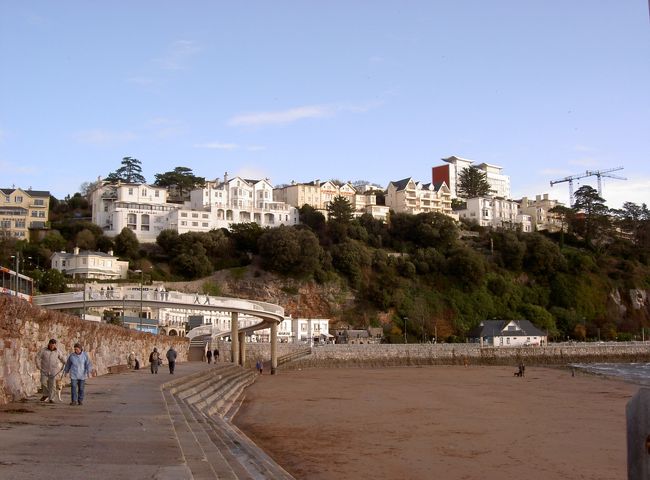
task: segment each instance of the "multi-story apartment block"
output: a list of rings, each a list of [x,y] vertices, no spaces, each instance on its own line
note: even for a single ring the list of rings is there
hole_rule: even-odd
[[[433,183],[445,182],[448,186],[452,194],[452,198],[458,197],[458,187],[460,174],[463,170],[472,166],[478,169],[486,174],[486,178],[490,186],[490,192],[492,196],[506,198],[510,198],[510,177],[502,174],[502,167],[495,165],[484,163],[473,165],[474,161],[454,156],[441,159],[448,164],[432,167],[432,179]]]
[[[268,180],[247,180],[237,177],[228,180],[227,173],[222,182],[219,178],[212,182],[207,182],[205,187],[193,190],[190,194],[190,201],[182,205],[168,202],[166,188],[143,184],[109,184],[105,182],[98,182],[91,194],[91,201],[93,209],[93,222],[102,227],[107,235],[112,236],[119,234],[125,226],[133,231],[141,243],[154,242],[161,231],[167,229],[177,230],[180,234],[190,232],[206,232],[213,229],[230,228],[231,224],[254,222],[264,227],[271,227],[283,225],[296,225],[299,221],[298,210],[292,206],[272,200],[273,190]]]
[[[467,200],[465,209],[456,212],[461,219],[466,219],[474,222],[481,226],[497,228],[510,228],[515,229],[519,228],[524,232],[532,232],[532,221],[530,215],[523,214],[519,210],[519,204],[515,201],[507,199],[495,197],[476,197]]]
[[[406,213],[415,214],[432,212],[445,214],[453,218],[458,219],[457,215],[452,211],[451,202],[451,193],[445,182],[436,185],[429,183],[423,184],[409,177],[398,181],[391,181],[388,186],[386,197],[386,206],[397,213]]]
[[[24,190],[20,188],[2,188],[0,191],[0,236],[11,237],[28,240],[33,233],[40,230],[46,230],[49,217],[49,205],[50,193],[47,191],[35,191],[30,189]]]
[[[129,261],[121,261],[113,255],[112,250],[107,253],[95,251],[82,251],[76,246],[72,253],[60,252],[55,252],[51,258],[51,268],[59,271],[74,278],[99,279],[114,279],[127,278]]]
[[[537,194],[535,200],[524,197],[519,201],[520,205],[520,212],[531,216],[534,227],[536,231],[545,230],[552,232],[559,231],[562,227],[562,223],[560,216],[549,211],[554,207],[563,204],[554,199],[549,199],[547,193],[542,196]]]
[[[351,184],[347,183],[339,186],[330,181],[322,182],[316,180],[308,183],[295,183],[273,190],[273,198],[299,208],[307,204],[327,216],[327,205],[340,195],[349,201],[354,210],[354,215],[358,217],[366,213],[370,214],[375,218],[386,221],[389,208],[376,204],[376,196],[370,193],[359,193]]]

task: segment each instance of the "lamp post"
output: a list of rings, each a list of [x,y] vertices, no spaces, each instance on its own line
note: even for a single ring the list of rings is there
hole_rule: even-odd
[[[14,291],[15,296],[18,296],[19,292],[19,278],[20,256],[20,252],[18,251],[17,250],[16,255],[10,256],[15,260],[15,264],[14,269],[16,274],[15,277]]]
[[[140,273],[141,277],[140,282],[140,303],[139,322],[139,330],[142,331],[142,326],[143,304],[143,291],[144,271],[140,269],[139,270],[135,270],[134,273]]]
[[[404,323],[404,342],[406,345],[407,341],[407,325],[408,317],[405,316],[403,319]]]

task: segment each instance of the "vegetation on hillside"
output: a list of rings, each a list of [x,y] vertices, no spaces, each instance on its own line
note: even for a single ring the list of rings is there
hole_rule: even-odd
[[[410,339],[462,339],[469,330],[484,319],[528,319],[555,339],[573,338],[630,339],[640,335],[641,328],[650,326],[649,308],[631,308],[630,289],[650,289],[650,213],[645,205],[626,203],[620,210],[610,210],[591,187],[581,187],[576,193],[576,208],[558,207],[565,229],[553,234],[486,229],[470,224],[458,225],[448,216],[430,213],[415,215],[392,213],[387,224],[366,215],[353,219],[351,206],[346,198],[338,197],[328,207],[329,220],[307,204],[300,209],[300,226],[265,229],[252,222],[206,233],[161,232],[155,244],[141,244],[128,228],[114,238],[106,238],[100,228],[87,221],[88,206],[79,195],[52,203],[52,228],[42,240],[30,243],[6,239],[0,241],[0,263],[11,266],[10,257],[17,249],[28,259],[24,269],[36,279],[40,291],[60,291],[65,287],[62,276],[46,269],[52,252],[74,248],[110,250],[154,280],[192,280],[207,276],[218,270],[251,265],[297,282],[344,283],[355,298],[354,306],[337,312],[337,319],[353,326],[383,326],[389,339],[402,339],[405,328]],[[461,231],[473,231],[473,235],[464,235]]]

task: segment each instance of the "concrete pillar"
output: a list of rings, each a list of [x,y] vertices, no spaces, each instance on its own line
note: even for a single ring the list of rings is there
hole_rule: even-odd
[[[239,364],[239,339],[238,316],[238,312],[232,312],[231,315],[231,362],[234,363]]]
[[[239,361],[239,365],[244,366],[245,366],[246,356],[246,345],[245,338],[246,336],[245,332],[239,332],[239,344],[240,352]]]
[[[640,388],[628,403],[626,408],[627,426],[627,448],[628,480],[647,480],[650,476],[650,388]]]
[[[271,350],[271,375],[276,374],[277,364],[277,332],[278,324],[274,321],[271,325],[271,334],[270,338]]]

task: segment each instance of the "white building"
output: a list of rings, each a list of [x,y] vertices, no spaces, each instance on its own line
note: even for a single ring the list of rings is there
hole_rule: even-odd
[[[318,179],[307,183],[299,183],[293,182],[289,185],[273,189],[273,197],[278,201],[284,202],[298,208],[306,204],[321,212],[327,217],[327,207],[336,197],[341,196],[349,201],[354,211],[354,216],[358,217],[367,213],[380,220],[387,221],[389,207],[376,204],[376,195],[370,193],[368,188],[358,192],[350,183],[338,185],[330,181],[322,182]]]
[[[443,182],[437,185],[429,183],[423,184],[409,177],[398,181],[391,181],[388,186],[386,197],[386,206],[398,213],[408,213],[412,214],[427,213],[441,213],[456,219],[458,218],[452,210],[451,203],[451,194],[447,185]]]
[[[562,227],[562,222],[560,216],[550,211],[554,206],[564,205],[556,200],[548,199],[548,194],[543,194],[543,196],[539,195],[533,200],[524,197],[519,201],[520,205],[520,211],[525,214],[530,215],[536,231],[546,230],[553,232],[559,231]]]
[[[466,219],[479,225],[484,227],[520,229],[524,232],[532,232],[532,220],[530,216],[519,212],[519,205],[516,201],[495,197],[474,197],[466,200],[466,208],[462,210],[457,210],[456,212],[461,220]]]
[[[293,343],[327,343],[333,337],[329,332],[329,319],[296,318],[286,317],[278,327],[278,337],[282,342]],[[270,335],[270,329],[262,331]]]
[[[490,185],[490,195],[497,197],[510,198],[511,194],[510,187],[510,177],[502,174],[502,167],[496,165],[485,163],[474,165],[474,161],[455,156],[441,159],[448,164],[432,167],[432,182],[436,183],[445,182],[449,187],[453,198],[458,198],[458,186],[460,173],[465,169],[473,166],[486,174],[486,179]]]
[[[99,279],[114,279],[127,278],[129,262],[125,261],[121,261],[113,255],[112,250],[107,253],[95,251],[82,251],[77,247],[75,247],[73,253],[59,252],[54,253],[51,258],[51,268],[59,271],[74,278]]]
[[[481,344],[481,346],[508,347],[540,346],[547,345],[549,336],[527,320],[487,320],[482,322],[475,328],[470,331],[467,335],[470,341]]]
[[[222,181],[207,182],[205,187],[190,192],[190,201],[183,205],[167,202],[167,192],[165,188],[143,184],[131,184],[98,182],[91,193],[92,215],[93,222],[103,228],[106,235],[111,236],[118,235],[125,227],[132,230],[140,242],[147,243],[155,242],[160,232],[166,229],[176,230],[181,234],[189,232],[207,232],[214,229],[229,228],[234,224],[254,222],[263,227],[274,227],[282,225],[295,225],[299,223],[299,214],[296,208],[281,202],[273,201],[273,189],[268,180],[247,180],[237,177],[228,180],[227,173]]]

